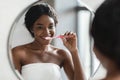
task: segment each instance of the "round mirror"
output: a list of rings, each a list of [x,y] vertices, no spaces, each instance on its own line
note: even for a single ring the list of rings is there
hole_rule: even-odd
[[[91,73],[92,75],[95,69],[93,70],[93,63],[94,63],[90,51],[90,44],[89,33],[88,33],[91,20],[91,13],[87,7],[82,5],[78,2],[74,0],[70,0],[69,5],[68,3],[67,5],[68,1],[62,0],[44,0],[44,2],[46,2],[52,6],[56,11],[58,15],[58,20],[59,22],[56,28],[56,34],[54,35],[59,35],[65,33],[67,31],[72,31],[77,33],[78,37],[78,46],[80,51],[79,55],[80,55],[81,62],[84,62],[83,65],[85,73],[88,79],[89,76],[90,78]],[[29,31],[26,28],[24,22],[26,11],[32,6],[36,4],[40,3],[42,2],[36,2],[31,5],[30,5],[21,12],[16,19],[13,24],[11,29],[8,41],[9,56],[13,70],[20,80],[22,80],[26,75],[22,75],[22,77],[20,73],[17,69],[16,71],[14,66],[13,59],[11,50],[15,47],[29,43],[31,43],[34,39],[31,35]],[[54,39],[52,43],[53,45],[63,49],[67,50],[63,45],[62,41],[59,39]],[[62,77],[63,80],[66,80],[67,78],[64,72],[63,68],[60,69]],[[30,67],[28,65],[26,66],[25,64],[24,68]],[[29,70],[27,73],[31,73],[32,71]],[[65,6],[63,7],[61,7],[61,4]],[[33,76],[36,75],[38,74],[33,74]],[[97,64],[96,68],[98,66]],[[84,27],[85,26],[87,27]],[[33,66],[33,63],[32,64]]]

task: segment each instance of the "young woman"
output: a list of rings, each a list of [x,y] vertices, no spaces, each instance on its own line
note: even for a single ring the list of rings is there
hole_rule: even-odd
[[[57,18],[55,11],[51,6],[46,3],[41,3],[31,7],[27,12],[25,16],[25,25],[28,30],[33,38],[34,38],[34,41],[30,43],[23,45],[18,46],[12,49],[13,61],[14,61],[15,69],[17,69],[21,74],[25,80],[62,80],[62,78],[60,72],[60,68],[62,68],[63,67],[66,74],[68,78],[68,80],[83,80],[84,77],[82,72],[81,67],[79,60],[77,44],[77,38],[75,33],[71,32],[67,32],[63,35],[61,35],[61,38],[64,44],[70,52],[72,57],[70,57],[70,56],[65,50],[56,48],[56,47],[50,44],[51,41],[54,36],[57,23],[58,23]]]
[[[97,10],[95,14],[95,15],[92,25],[91,30],[91,34],[94,40],[94,49],[93,49],[95,53],[95,54],[100,61],[103,66],[107,71],[107,74],[105,78],[101,80],[120,80],[120,0],[106,0]]]

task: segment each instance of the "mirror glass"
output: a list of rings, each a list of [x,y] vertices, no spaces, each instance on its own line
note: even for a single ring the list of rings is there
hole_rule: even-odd
[[[77,0],[70,0],[68,5],[68,1],[66,0],[43,0],[43,2],[46,2],[52,6],[56,11],[58,15],[58,24],[56,28],[56,34],[54,35],[57,35],[65,33],[67,31],[72,31],[76,33],[77,33],[78,37],[78,41],[79,53],[81,61],[83,64],[84,70],[87,78],[89,78],[94,72],[98,66],[99,62],[96,63],[95,60],[93,60],[93,57],[90,51],[90,44],[89,31],[90,24],[92,16],[90,11],[89,10],[86,6],[81,6]],[[26,11],[32,6],[41,2],[36,2],[26,8],[25,9],[22,13],[20,13],[14,22],[14,23],[11,29],[9,38],[8,43],[9,53],[12,67],[15,72],[15,73],[20,79],[21,80],[24,78],[20,76],[22,75],[16,70],[15,70],[11,53],[12,48],[32,42],[35,39],[33,38],[32,38],[29,32],[25,27],[24,20]],[[57,47],[63,49],[67,50],[63,45],[62,41],[60,39],[56,39],[54,40],[53,40],[52,44]],[[62,68],[61,69],[61,73],[63,80],[67,80],[65,79],[67,78]],[[65,6],[64,7],[62,6],[61,5],[61,4]],[[86,26],[86,28],[82,28],[85,26]],[[95,65],[96,64],[96,66],[92,66]],[[37,75],[35,74],[34,74],[32,75]]]

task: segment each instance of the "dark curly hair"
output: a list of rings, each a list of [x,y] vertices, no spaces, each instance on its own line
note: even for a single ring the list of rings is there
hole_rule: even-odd
[[[34,34],[32,32],[33,25],[38,18],[43,15],[47,15],[53,18],[56,26],[57,22],[58,24],[57,16],[55,11],[49,4],[45,3],[39,3],[41,4],[37,4],[31,7],[30,8],[26,13],[25,16],[25,25],[28,30],[33,38],[34,36]]]
[[[95,14],[95,16],[92,24],[91,33],[92,37],[93,37],[96,48],[104,55],[115,62],[120,68],[120,0],[106,0],[97,10]]]

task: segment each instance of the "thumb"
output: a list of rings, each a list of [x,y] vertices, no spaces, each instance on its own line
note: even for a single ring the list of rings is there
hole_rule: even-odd
[[[63,37],[64,38],[61,38],[63,42],[64,46],[66,42],[66,39]]]

